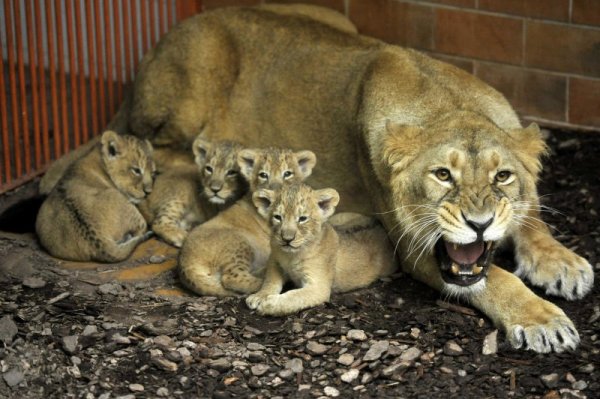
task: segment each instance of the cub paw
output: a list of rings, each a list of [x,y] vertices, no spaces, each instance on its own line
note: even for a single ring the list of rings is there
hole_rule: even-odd
[[[552,238],[552,242],[529,247],[526,253],[524,249],[516,253],[518,267],[515,273],[520,277],[526,279],[536,286],[545,288],[545,293],[563,297],[570,300],[582,298],[592,289],[594,278],[593,270],[589,262],[563,246],[557,241]]]
[[[253,310],[256,310],[265,299],[266,297],[262,295],[256,294],[251,294],[253,295],[249,295],[246,299],[246,303],[249,308]]]
[[[273,315],[271,316],[287,314],[284,310],[281,305],[281,295],[277,294],[273,295],[269,295],[261,302],[257,308],[258,313],[262,315]]]

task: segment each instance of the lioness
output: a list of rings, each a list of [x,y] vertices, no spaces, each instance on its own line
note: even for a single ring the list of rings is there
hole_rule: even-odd
[[[238,154],[238,164],[242,174],[249,183],[250,193],[211,220],[193,229],[185,240],[179,255],[179,275],[183,284],[192,291],[202,295],[227,296],[252,293],[258,290],[262,283],[262,275],[269,253],[269,229],[267,223],[257,212],[252,203],[250,192],[264,188],[274,188],[304,180],[311,174],[316,162],[315,154],[310,151],[300,151],[296,152],[286,149],[269,148],[261,150],[245,149]]]
[[[36,220],[36,231],[43,247],[52,255],[62,259],[81,261],[119,262],[127,258],[136,246],[148,237],[146,221],[136,207],[152,190],[155,165],[152,159],[152,146],[148,141],[144,141],[132,136],[120,136],[112,131],[104,131],[97,146],[72,164],[54,187],[41,207]]]
[[[264,281],[259,291],[245,299],[248,306],[261,314],[272,315],[286,315],[327,302],[332,292],[343,292],[367,286],[378,278],[391,274],[397,266],[392,247],[387,239],[386,232],[376,220],[354,231],[336,231],[328,221],[339,201],[339,194],[333,189],[314,190],[305,184],[292,184],[275,191],[263,189],[253,193],[253,202],[260,214],[268,221],[272,231],[271,240],[271,251],[266,268]],[[289,279],[299,288],[281,294],[284,284]]]
[[[191,141],[200,130],[210,139],[236,139],[247,145],[273,145],[314,150],[320,160],[320,167],[310,179],[314,187],[336,187],[343,199],[340,208],[366,214],[377,213],[400,252],[405,270],[433,287],[461,295],[489,316],[506,334],[512,345],[541,352],[558,351],[576,347],[580,339],[574,325],[561,309],[531,292],[517,275],[553,294],[576,300],[589,292],[595,278],[588,262],[557,242],[541,219],[536,184],[545,147],[536,124],[523,129],[515,112],[500,93],[464,71],[411,50],[340,30],[309,19],[252,8],[229,8],[212,11],[187,19],[170,31],[141,63],[131,100],[123,108],[133,132],[169,146]],[[502,242],[513,243],[518,267],[516,276],[490,263],[493,250]]]

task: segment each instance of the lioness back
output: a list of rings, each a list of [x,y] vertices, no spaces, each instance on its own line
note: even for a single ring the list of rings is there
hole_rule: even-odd
[[[202,295],[229,296],[239,293],[255,292],[263,281],[260,277],[269,253],[269,236],[267,224],[257,213],[252,204],[250,198],[246,196],[212,219],[192,230],[182,246],[179,257],[179,273],[182,283],[192,291]],[[238,162],[242,175],[247,179],[251,191],[264,187],[272,187],[302,181],[310,175],[316,162],[314,154],[309,151],[294,151],[275,148],[262,149],[246,149],[239,152]]]
[[[147,142],[131,136],[120,136],[111,131],[105,131],[101,137],[100,144],[70,166],[41,206],[36,222],[36,230],[41,243],[52,255],[59,258],[79,261],[92,260],[107,262],[114,262],[124,260],[137,245],[146,238],[146,222],[135,205],[141,201],[152,191],[153,177],[155,166],[151,156],[153,147]]]

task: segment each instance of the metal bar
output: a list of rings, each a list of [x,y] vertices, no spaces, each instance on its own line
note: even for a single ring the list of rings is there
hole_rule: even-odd
[[[97,93],[96,72],[97,68],[96,59],[96,55],[94,43],[94,26],[92,16],[92,7],[93,3],[90,1],[86,3],[86,29],[88,45],[87,50],[89,70],[90,100],[90,114],[92,121],[92,135],[99,133],[99,118],[97,100]]]
[[[123,82],[122,59],[122,51],[121,46],[122,34],[121,30],[122,16],[122,9],[125,6],[119,7],[119,0],[113,0],[113,12],[115,32],[115,62],[116,72],[117,94],[117,103],[120,104],[123,98]]]
[[[96,56],[98,75],[98,84],[99,104],[100,114],[101,130],[105,127],[107,121],[105,95],[105,84],[102,51],[102,36],[101,31],[102,27],[101,23],[100,0],[94,1],[95,7],[95,22],[96,44]]]
[[[167,0],[167,31],[170,30],[174,23],[174,21],[173,17],[174,17],[173,13],[173,9],[174,5],[172,0]]]
[[[75,2],[76,6],[75,15],[75,21],[77,41],[78,67],[78,71],[80,94],[81,102],[80,100],[81,110],[81,134],[83,143],[87,142],[89,136],[88,127],[89,123],[88,116],[86,91],[85,70],[84,45],[83,40],[83,33],[82,26],[83,20],[81,3]]]
[[[115,101],[114,101],[113,70],[114,62],[113,64],[112,43],[112,28],[107,28],[105,31],[105,41],[104,39],[105,46],[106,68],[108,91],[107,89],[108,97],[108,112],[106,116],[107,118],[104,122],[104,127],[108,122],[108,120],[114,112]],[[104,26],[106,27],[110,27],[110,20],[111,16],[110,11],[110,1],[104,1]]]
[[[157,2],[155,1],[151,1],[149,2],[150,6],[149,14],[150,32],[150,45],[152,49],[155,45],[157,40],[156,37],[156,8]]]
[[[168,0],[159,0],[158,9],[159,33],[161,37],[165,34],[168,29],[167,12],[168,4]]]
[[[63,16],[63,9],[64,1],[59,1],[55,3],[58,7],[55,15],[56,19],[57,45],[58,57],[60,93],[61,114],[62,122],[62,129],[63,147],[62,152],[63,154],[69,152],[69,137],[70,129],[68,115],[68,104],[66,84],[66,78],[65,57],[66,53],[64,48],[63,21],[62,14]]]
[[[77,81],[75,54],[75,46],[74,41],[75,37],[74,33],[73,22],[74,18],[73,13],[73,0],[66,0],[67,31],[69,54],[69,65],[71,85],[71,103],[73,124],[74,145],[76,149],[81,143],[80,136],[81,136],[79,116],[80,116],[79,109],[78,93],[79,89]],[[81,54],[78,54],[79,58],[83,58]]]
[[[132,32],[133,54],[133,63],[134,73],[137,68],[140,58],[139,54],[138,41],[140,37],[138,30],[137,17],[138,13],[137,6],[137,0],[133,0],[129,3],[132,5],[131,19],[132,23]],[[143,34],[141,36],[143,41]]]
[[[35,165],[36,170],[42,166],[41,151],[41,143],[39,105],[39,100],[36,65],[40,60],[36,60],[35,51],[35,45],[33,17],[32,6],[32,2],[26,0],[25,4],[26,12],[26,19],[28,43],[28,48],[30,75],[31,82],[33,127],[34,137]]]
[[[13,21],[11,8],[9,0],[5,0],[5,12],[8,17],[6,20],[6,24],[8,60],[8,65],[11,99],[11,104],[13,123],[13,153],[15,162],[16,176],[20,176],[22,173],[22,163],[21,152],[19,143],[20,139],[19,133],[20,133],[16,83],[15,62],[15,55],[13,31]]]
[[[39,104],[41,111],[41,121],[42,141],[44,165],[45,164],[49,163],[51,158],[50,154],[49,131],[48,108],[46,93],[47,93],[46,82],[45,60],[44,53],[44,38],[42,19],[42,8],[40,8],[40,2],[36,1],[35,3],[35,10],[36,32],[38,72],[39,78],[39,94],[40,92]]]
[[[146,0],[141,0],[140,6],[141,10],[141,22],[142,44],[142,49],[143,49],[142,53],[145,54],[147,51],[150,45],[148,34],[148,28],[147,24],[148,18],[148,11],[146,5]]]
[[[23,33],[21,17],[21,3],[17,2],[14,6],[16,42],[17,50],[17,58],[18,70],[21,107],[21,113],[23,128],[20,132],[23,140],[25,172],[30,173],[32,169],[30,140],[29,121],[27,98],[27,94],[25,86],[26,80],[25,74],[24,59]],[[17,140],[15,144],[16,145],[21,144]]]
[[[56,159],[60,156],[60,127],[57,97],[56,75],[54,53],[54,29],[52,15],[53,6],[54,2],[51,0],[46,0],[46,18],[47,30],[48,48],[49,68],[51,92],[52,120],[53,123],[54,153]]]
[[[0,93],[0,121],[2,129],[3,158],[4,160],[4,180],[7,185],[11,182],[11,170],[9,138],[7,99],[8,91],[6,88],[4,78],[4,64],[3,57],[0,56],[0,88],[3,90]],[[5,11],[5,18],[8,18],[8,12]],[[2,178],[0,174],[0,183]]]

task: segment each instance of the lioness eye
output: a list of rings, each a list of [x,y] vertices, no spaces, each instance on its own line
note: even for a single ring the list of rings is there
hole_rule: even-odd
[[[142,173],[141,169],[137,167],[132,167],[131,169],[132,173],[138,176],[140,176]]]
[[[282,219],[280,215],[273,215],[273,219],[278,222],[281,222]]]
[[[500,171],[496,174],[495,179],[496,181],[501,183],[504,182],[505,182],[511,177],[512,173],[509,171]]]
[[[266,179],[268,178],[268,174],[265,172],[260,172],[258,175],[258,177],[262,179]]]
[[[213,168],[210,166],[206,166],[205,169],[206,172],[210,174],[213,172]]]
[[[298,221],[299,223],[303,223],[307,221],[308,219],[308,217],[306,216],[300,216],[298,219]]]
[[[445,168],[442,168],[438,169],[434,172],[437,179],[438,179],[441,181],[451,181],[452,178],[449,170]]]
[[[283,177],[286,179],[292,176],[293,176],[293,172],[291,171],[286,171],[283,173]]]
[[[235,176],[239,173],[237,171],[233,170],[229,170],[226,175],[229,176]]]

